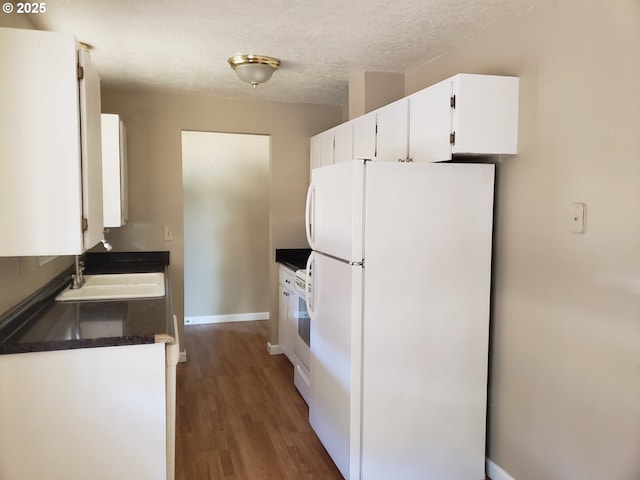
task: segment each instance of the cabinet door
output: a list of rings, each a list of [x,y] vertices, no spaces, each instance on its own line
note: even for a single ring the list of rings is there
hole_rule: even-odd
[[[126,147],[126,130],[118,115],[112,114],[102,114],[102,161],[104,228],[119,227],[125,224],[127,220],[127,180]]]
[[[485,75],[459,74],[453,77],[453,89],[455,96],[455,108],[453,112],[453,130],[455,134],[455,141],[453,147],[453,153],[493,154],[517,154],[518,105],[519,81],[517,77]]]
[[[318,134],[310,138],[310,175],[314,168],[322,167],[322,135]]]
[[[311,138],[310,147],[310,166],[311,170],[324,166],[330,165],[334,163],[334,128],[320,133]]]
[[[98,243],[103,237],[103,203],[102,180],[101,114],[100,79],[90,60],[89,52],[81,48],[78,54],[80,67],[82,68],[83,74],[80,80],[80,106],[82,169],[82,190],[83,216],[86,220],[83,230],[83,239],[84,249],[89,249]]]
[[[167,479],[166,357],[164,343],[155,343],[28,353],[0,356],[0,376],[2,383],[0,390],[0,431],[3,437],[0,452],[1,478],[6,479],[67,479],[90,478],[95,480],[116,479]]]
[[[406,98],[392,103],[377,110],[377,134],[376,141],[377,159],[384,161],[403,161],[407,159],[408,153],[408,101]]]
[[[320,134],[321,138],[321,166],[325,166],[330,165],[334,163],[334,129],[330,129]]]
[[[127,136],[126,129],[122,121],[120,121],[120,156],[121,164],[120,175],[121,181],[120,185],[121,191],[121,216],[123,225],[128,222],[128,168],[127,145]]]
[[[371,112],[369,113],[357,118],[353,122],[353,157],[356,158],[375,159],[376,155],[376,112]]]
[[[431,162],[451,160],[451,148],[450,137],[452,126],[452,109],[451,105],[452,87],[452,80],[445,80],[409,96],[409,107],[410,111],[409,120],[410,129],[409,138],[409,157],[416,162]]]
[[[83,207],[81,190],[79,98],[78,88],[76,39],[67,34],[29,30],[0,28],[0,55],[3,71],[9,72],[0,76],[0,188],[0,206],[2,222],[2,234],[0,238],[0,256],[69,255],[83,253],[82,226]]]
[[[334,128],[334,163],[346,162],[353,160],[353,122],[346,122]]]

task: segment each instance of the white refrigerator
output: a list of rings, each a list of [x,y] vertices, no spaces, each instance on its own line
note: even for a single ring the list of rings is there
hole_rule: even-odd
[[[345,479],[384,480],[394,479],[483,480],[485,476],[485,436],[494,172],[493,164],[399,163],[356,160],[315,169],[307,196],[306,229],[312,252],[307,267],[307,300],[311,323],[311,347],[309,417],[313,428]]]

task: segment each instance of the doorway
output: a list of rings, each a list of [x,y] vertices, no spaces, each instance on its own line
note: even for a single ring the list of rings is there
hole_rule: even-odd
[[[269,245],[270,137],[265,135],[236,134],[190,131],[182,131],[183,210],[184,226],[184,281],[185,325],[236,321],[269,319]]]

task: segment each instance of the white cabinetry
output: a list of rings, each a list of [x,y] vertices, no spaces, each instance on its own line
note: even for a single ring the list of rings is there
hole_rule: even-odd
[[[115,114],[101,114],[102,128],[102,165],[103,187],[104,228],[119,227],[127,223],[128,219],[128,187],[126,141],[126,129],[119,116]]]
[[[334,127],[334,163],[346,162],[353,160],[353,122],[346,122],[342,124]]]
[[[376,113],[374,112],[336,126],[311,138],[311,149],[310,153],[311,163],[311,170],[323,166],[350,161],[354,158],[366,158],[371,159],[375,157],[376,149]]]
[[[0,430],[2,437],[0,453],[1,476],[3,480],[40,479],[102,480],[125,479],[155,480],[167,478],[165,363],[165,343],[142,345],[120,346],[0,355],[0,376],[2,383],[0,390]]]
[[[319,134],[311,138],[311,170],[320,167],[330,165],[334,163],[334,129],[330,129]]]
[[[408,97],[410,113],[409,118],[409,157],[414,161],[435,161],[450,160],[453,154],[484,155],[513,154],[517,153],[518,108],[519,82],[518,77],[464,74],[459,74]]]
[[[3,232],[0,236],[0,256],[34,256],[79,254],[101,241],[103,228],[100,113],[100,79],[91,64],[88,52],[80,48],[75,38],[68,34],[30,30],[0,28],[0,55],[3,71],[0,80],[0,205]]]
[[[320,136],[320,140],[322,148],[321,153],[321,166],[325,166],[330,165],[334,163],[334,130],[333,129],[323,132]]]
[[[316,135],[310,138],[310,174],[313,169],[318,168],[322,166],[322,142],[321,144],[322,136],[320,135]]]
[[[279,310],[278,323],[279,337],[278,341],[282,348],[283,352],[293,364],[295,364],[293,348],[297,326],[295,315],[295,273],[283,266],[280,266],[279,275]]]
[[[383,107],[377,110],[376,159],[384,161],[394,161],[405,160],[408,155],[408,135],[409,103],[408,99],[404,98]]]
[[[358,158],[373,159],[376,155],[376,112],[370,112],[353,120],[353,157]]]
[[[327,135],[335,139],[335,163],[342,161],[348,156],[347,142],[339,139],[348,138],[348,133],[352,132],[352,158],[375,158],[382,161],[402,161],[431,162],[451,160],[455,154],[464,155],[496,155],[517,153],[519,79],[515,77],[468,74],[459,74],[320,134],[312,138],[312,145]],[[312,169],[329,163],[313,162],[314,154],[312,149]]]
[[[450,160],[452,148],[451,142],[452,124],[451,118],[452,114],[451,99],[453,94],[451,80],[446,80],[414,94],[409,97],[410,111],[409,117],[408,158],[414,161],[435,161]]]

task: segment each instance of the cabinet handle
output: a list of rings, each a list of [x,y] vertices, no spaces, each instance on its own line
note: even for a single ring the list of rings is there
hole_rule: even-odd
[[[290,296],[289,295],[289,293],[287,292],[283,292],[283,295],[286,297]]]
[[[413,159],[411,157],[407,157],[406,162],[413,162]]]
[[[286,281],[285,279],[285,283],[290,284],[292,283],[287,279]]]

